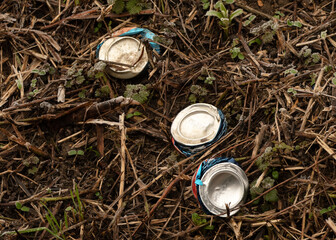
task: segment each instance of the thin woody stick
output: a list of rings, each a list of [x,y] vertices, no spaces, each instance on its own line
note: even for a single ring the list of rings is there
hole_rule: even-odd
[[[120,186],[119,191],[119,195],[122,195],[124,191],[125,182],[125,178],[126,160],[126,148],[125,144],[126,138],[126,130],[124,124],[124,114],[123,112],[121,116],[120,114],[119,120],[121,124],[120,128],[121,132],[121,171]],[[121,198],[118,203],[118,209],[121,208],[123,201],[123,199]]]

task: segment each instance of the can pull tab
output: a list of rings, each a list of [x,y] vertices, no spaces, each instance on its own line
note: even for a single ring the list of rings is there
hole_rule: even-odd
[[[201,171],[203,167],[203,161],[198,169],[196,176],[195,184],[198,185],[202,186],[203,185],[205,184],[201,181]]]

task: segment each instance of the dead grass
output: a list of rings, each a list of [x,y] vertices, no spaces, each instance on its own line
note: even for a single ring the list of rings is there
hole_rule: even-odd
[[[335,121],[336,110],[335,59],[335,1],[257,1],[251,4],[239,0],[228,9],[244,8],[244,14],[233,22],[229,39],[223,39],[223,33],[214,18],[206,17],[200,1],[150,1],[153,7],[136,15],[113,13],[106,1],[61,1],[53,0],[21,1],[3,0],[0,7],[0,235],[8,231],[25,230],[16,239],[49,239],[53,237],[45,228],[52,229],[46,217],[48,207],[60,226],[54,234],[67,239],[317,239],[335,239],[336,158],[335,151],[336,134]],[[275,170],[279,173],[274,185],[253,199],[249,196],[246,203],[237,215],[225,219],[204,215],[193,196],[190,184],[191,178],[201,161],[217,155],[235,157],[248,176],[250,184],[257,179],[260,183]],[[149,50],[156,60],[151,62],[148,73],[132,80],[119,80],[108,76],[89,76],[89,70],[96,64],[95,53],[97,45],[115,31],[127,26],[138,26],[150,29],[158,35],[162,53],[158,55]],[[179,156],[170,142],[170,125],[176,114],[188,105],[191,85],[199,85],[207,90],[207,96],[197,100],[215,105],[223,111],[228,121],[229,133],[213,146],[194,158]],[[148,103],[142,104],[122,97],[128,84],[145,84],[150,92]],[[234,37],[246,59],[240,61],[231,59],[230,51]],[[256,164],[267,147],[272,147],[274,152],[262,170]],[[278,194],[277,202],[268,202],[263,197],[275,188]],[[321,57],[316,63],[302,53],[308,48]],[[197,213],[208,222],[197,226],[192,220],[192,213]],[[249,44],[251,40],[262,39],[267,31],[272,37],[269,42]],[[241,24],[253,13],[257,18],[247,27]],[[289,27],[286,20],[302,22],[302,27]],[[16,208],[17,201],[30,208],[29,213]],[[109,90],[107,95],[95,93],[104,86]],[[215,78],[212,84],[205,83],[204,78],[211,75]],[[278,19],[272,18],[277,10],[284,14]],[[127,114],[139,111],[141,115],[127,118]],[[98,32],[93,32],[99,21],[103,23]],[[203,228],[210,223],[215,226],[212,231]],[[78,198],[71,193],[78,185]],[[25,233],[30,229],[42,228],[34,233]],[[272,20],[273,29],[264,24]],[[85,82],[78,81],[77,76],[84,76]],[[80,202],[84,209],[82,219],[80,213]],[[325,38],[320,37],[323,31],[327,31]],[[261,29],[255,36],[252,32]],[[1,236],[11,239],[8,234]]]

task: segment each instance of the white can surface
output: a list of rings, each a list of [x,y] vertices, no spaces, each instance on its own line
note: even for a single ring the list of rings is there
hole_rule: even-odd
[[[198,103],[189,106],[178,113],[172,124],[171,129],[171,133],[174,140],[186,146],[196,146],[201,144],[205,144],[212,141],[218,133],[221,121],[221,118],[216,107],[212,105],[204,103]]]
[[[145,68],[148,62],[148,57],[147,53],[146,48],[142,42],[137,39],[132,37],[125,36],[123,37],[115,37],[108,39],[100,46],[98,54],[98,59],[104,61],[108,64],[110,62],[109,66],[107,69],[109,73],[114,77],[121,79],[129,79],[135,77],[141,73]]]
[[[247,196],[248,190],[248,181],[247,177],[245,173],[240,167],[233,163],[229,162],[223,162],[215,165],[211,167],[205,172],[201,178],[203,184],[198,186],[199,201],[201,202],[204,208],[212,214],[222,217],[227,217],[228,215],[227,209],[229,209],[229,216],[233,215],[239,211],[239,206],[243,204]]]

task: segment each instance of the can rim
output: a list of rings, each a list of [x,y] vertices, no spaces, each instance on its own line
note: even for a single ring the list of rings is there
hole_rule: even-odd
[[[204,185],[199,186],[199,192],[200,200],[210,213],[223,217],[227,217],[227,210],[217,207],[212,201],[209,197],[208,192],[207,194],[209,179],[217,174],[224,173],[230,174],[235,176],[235,177],[239,182],[242,187],[243,191],[241,195],[241,199],[233,204],[230,208],[230,215],[236,214],[239,210],[239,206],[243,204],[247,196],[248,186],[248,180],[246,175],[244,171],[240,167],[233,163],[228,162],[224,162],[215,165],[208,169],[204,174],[201,179]]]
[[[141,52],[138,58],[137,57],[138,60],[134,63],[133,67],[122,67],[125,69],[121,69],[119,66],[120,70],[114,67],[109,67],[113,73],[119,75],[116,77],[124,76],[122,75],[132,74],[131,78],[137,75],[144,70],[148,62],[148,55],[145,47],[142,42],[135,38],[128,36],[124,36],[120,37],[113,37],[109,39],[102,43],[99,50],[98,59],[102,60],[109,61],[109,54],[111,50],[118,43],[122,41],[129,40],[136,42],[141,48]],[[144,58],[144,61],[140,60]]]
[[[186,146],[195,146],[209,143],[215,138],[218,132],[221,125],[221,118],[216,107],[210,104],[204,103],[197,103],[189,106],[184,109],[178,113],[173,122],[171,128],[171,133],[175,141]],[[213,118],[215,123],[213,128],[217,128],[212,131],[208,135],[196,138],[189,138],[182,133],[181,128],[181,124],[184,119],[193,114],[198,112],[201,113],[205,113]]]

